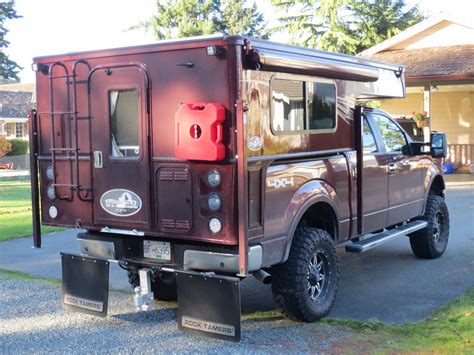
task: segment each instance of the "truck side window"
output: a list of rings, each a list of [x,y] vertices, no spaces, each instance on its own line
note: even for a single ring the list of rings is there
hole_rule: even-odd
[[[371,114],[374,120],[379,129],[387,152],[403,152],[407,147],[407,142],[405,137],[401,129],[392,121],[388,118],[384,116],[376,114]]]
[[[374,135],[368,123],[366,118],[364,118],[363,123],[363,152],[365,153],[369,153],[376,152],[377,148]]]
[[[336,124],[336,94],[335,85],[328,83],[318,83],[314,82],[312,83],[308,83],[308,111],[309,129],[333,129]]]
[[[140,152],[139,139],[139,112],[138,107],[139,101],[138,94],[138,90],[134,89],[126,90],[113,90],[109,91],[110,116],[111,128],[111,153],[112,157],[134,157],[139,156]]]
[[[273,129],[278,132],[287,131],[299,131],[304,130],[305,112],[304,82],[291,80],[275,79],[272,83],[273,118]]]

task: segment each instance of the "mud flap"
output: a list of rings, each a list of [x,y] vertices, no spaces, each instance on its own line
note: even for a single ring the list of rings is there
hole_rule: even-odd
[[[61,253],[62,263],[62,294],[61,303],[62,307],[66,309],[97,316],[104,317],[107,315],[108,305],[109,281],[109,262],[104,259],[99,259],[78,255]]]
[[[211,274],[200,274],[193,272],[180,271],[176,274],[177,280],[178,302],[178,327],[182,330],[188,331],[215,338],[239,342],[241,337],[240,316],[241,309],[240,296],[240,278],[222,276]]]

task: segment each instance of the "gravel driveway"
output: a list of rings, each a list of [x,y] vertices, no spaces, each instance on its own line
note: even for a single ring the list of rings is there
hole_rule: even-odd
[[[337,326],[325,324],[304,324],[293,322],[277,317],[266,319],[245,320],[242,324],[242,342],[234,343],[187,334],[177,329],[175,303],[158,303],[154,310],[144,313],[134,313],[131,294],[119,292],[110,292],[110,311],[107,318],[99,318],[62,310],[59,304],[61,288],[38,281],[23,281],[0,278],[0,354],[37,353],[174,353],[178,352],[199,353],[244,353],[316,352],[341,352],[341,346],[350,340],[352,333]]]

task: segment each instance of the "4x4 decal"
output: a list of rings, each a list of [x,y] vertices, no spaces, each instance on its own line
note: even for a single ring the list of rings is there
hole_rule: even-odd
[[[271,179],[267,179],[267,187],[272,187],[275,189],[284,188],[288,186],[294,186],[294,179],[292,176],[291,178]]]

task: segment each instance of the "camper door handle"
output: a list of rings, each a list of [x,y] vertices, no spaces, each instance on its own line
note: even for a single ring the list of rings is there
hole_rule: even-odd
[[[100,151],[94,151],[94,167],[97,168],[102,168],[103,166],[102,152]]]

